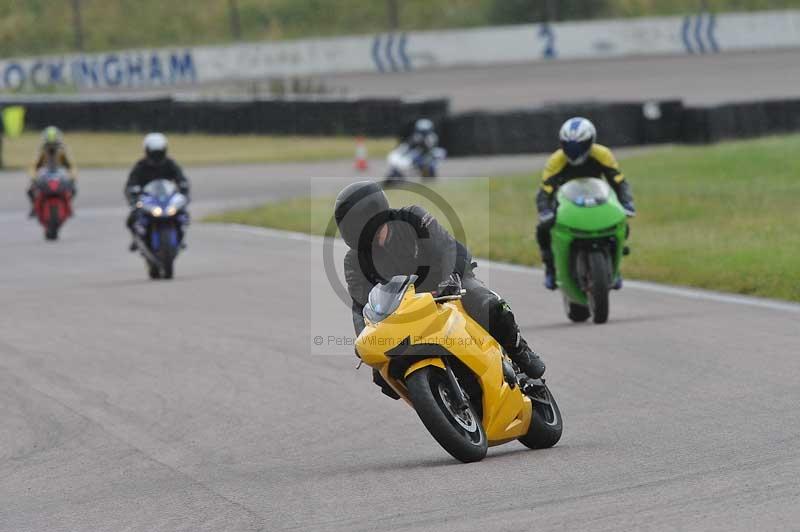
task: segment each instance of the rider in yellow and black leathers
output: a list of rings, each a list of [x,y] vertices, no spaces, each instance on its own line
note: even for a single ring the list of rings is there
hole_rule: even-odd
[[[31,182],[27,190],[27,194],[31,204],[31,208],[30,217],[36,216],[33,209],[35,195],[37,174],[40,169],[45,168],[50,168],[54,169],[63,168],[67,170],[69,177],[72,182],[72,192],[73,198],[77,193],[77,188],[75,184],[77,173],[77,169],[68,156],[66,150],[63,140],[63,135],[59,129],[54,126],[49,126],[42,132],[42,143],[37,157],[29,171]]]
[[[555,212],[557,208],[556,194],[559,187],[572,179],[588,177],[605,178],[615,192],[621,204],[631,216],[635,211],[629,185],[620,169],[618,162],[609,148],[595,143],[596,133],[595,127],[589,120],[578,117],[569,120],[564,124],[560,132],[561,149],[557,150],[549,159],[543,172],[541,187],[537,196],[537,206],[539,213],[539,224],[537,228],[537,237],[545,270],[545,286],[550,289],[556,289],[555,272],[551,247],[551,230],[555,222]]]

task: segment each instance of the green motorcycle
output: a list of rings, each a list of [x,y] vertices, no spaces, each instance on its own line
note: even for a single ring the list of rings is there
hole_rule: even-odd
[[[584,322],[591,316],[595,323],[606,323],[609,313],[609,293],[619,276],[622,257],[628,252],[625,245],[627,234],[627,213],[606,181],[594,178],[573,179],[559,188],[557,199],[559,205],[554,226],[551,232],[553,253],[557,283],[563,293],[565,310],[569,319],[575,322]]]

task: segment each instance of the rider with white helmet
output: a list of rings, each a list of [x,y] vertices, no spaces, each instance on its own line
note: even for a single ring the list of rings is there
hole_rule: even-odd
[[[172,159],[167,156],[168,143],[165,134],[154,132],[146,135],[143,142],[145,157],[139,160],[131,171],[125,186],[124,192],[129,205],[134,206],[143,189],[149,182],[159,179],[166,179],[174,182],[181,193],[189,197],[190,185],[180,166]],[[127,221],[127,227],[133,232],[133,224],[137,210],[133,209]],[[135,241],[130,247],[131,251],[136,251]]]
[[[537,206],[539,213],[539,224],[537,228],[537,237],[545,270],[545,286],[549,289],[555,289],[556,285],[550,232],[555,222],[556,194],[559,187],[572,179],[590,177],[605,178],[614,190],[623,206],[629,215],[634,215],[635,211],[630,188],[611,150],[606,147],[596,143],[597,132],[595,126],[587,118],[575,117],[566,121],[561,128],[559,136],[561,148],[550,157],[543,172],[541,187],[537,196]],[[617,286],[621,286],[621,279],[617,279]]]

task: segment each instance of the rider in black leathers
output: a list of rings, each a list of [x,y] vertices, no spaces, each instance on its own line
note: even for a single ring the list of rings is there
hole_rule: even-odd
[[[144,187],[152,181],[159,179],[166,179],[174,182],[182,194],[189,198],[190,184],[179,165],[172,159],[167,156],[167,139],[162,133],[150,133],[145,138],[144,143],[145,157],[139,160],[130,172],[124,191],[125,197],[132,209],[127,221],[126,225],[133,235],[133,225],[136,218],[137,209],[135,208],[136,202]],[[130,251],[135,251],[137,247],[134,239],[130,247]]]
[[[356,334],[360,333],[366,325],[362,313],[370,291],[377,283],[384,283],[396,275],[418,274],[417,291],[440,291],[442,286],[448,285],[453,274],[460,276],[466,293],[461,300],[465,310],[496,339],[516,364],[530,377],[538,378],[544,373],[545,365],[539,356],[531,350],[521,335],[510,307],[500,296],[486,287],[474,274],[475,265],[467,248],[446,231],[430,213],[418,206],[391,209],[383,190],[375,182],[365,181],[352,184],[341,191],[336,200],[335,217],[341,235],[350,248],[345,257],[344,266],[349,295],[352,300],[352,316]],[[388,396],[396,396],[380,376],[374,374],[374,380]]]

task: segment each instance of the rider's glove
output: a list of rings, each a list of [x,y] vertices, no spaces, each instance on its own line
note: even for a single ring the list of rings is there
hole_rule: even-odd
[[[540,223],[545,223],[550,221],[554,219],[555,215],[555,211],[548,209],[539,212],[539,219]]]
[[[636,211],[633,202],[622,202],[621,204],[624,210],[626,215],[629,217],[633,217],[636,215]]]
[[[437,297],[443,297],[447,296],[460,295],[462,286],[460,276],[456,273],[452,273],[449,278],[439,283],[435,295]]]

